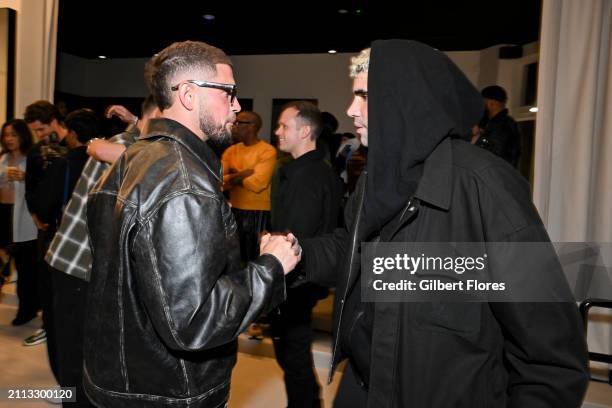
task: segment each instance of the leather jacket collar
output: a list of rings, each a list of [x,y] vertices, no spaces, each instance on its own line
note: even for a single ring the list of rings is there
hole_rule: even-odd
[[[158,118],[149,120],[142,132],[140,139],[150,139],[162,137],[166,137],[174,140],[178,142],[203,162],[206,167],[218,181],[222,182],[223,178],[221,164],[219,159],[208,145],[203,141],[194,133],[180,123],[174,120],[166,118]]]

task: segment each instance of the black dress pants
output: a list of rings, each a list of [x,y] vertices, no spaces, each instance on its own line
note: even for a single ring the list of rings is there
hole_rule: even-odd
[[[57,354],[56,331],[54,327],[53,294],[53,290],[51,274],[45,261],[44,256],[56,231],[50,229],[46,231],[39,230],[37,242],[37,264],[39,297],[42,310],[42,314],[43,328],[46,332],[46,341],[49,363],[55,378],[58,383],[60,378]]]
[[[18,242],[14,243],[12,253],[18,273],[17,288],[17,294],[19,302],[17,317],[25,317],[27,318],[35,316],[40,308],[38,288],[37,240],[30,240],[32,241]]]
[[[88,282],[57,270],[49,266],[54,288],[53,310],[55,319],[54,324],[56,335],[57,355],[59,363],[59,382],[62,387],[76,387],[76,402],[63,404],[76,407],[92,407],[83,389],[83,345],[85,312],[86,308]]]
[[[259,255],[259,237],[261,232],[269,229],[270,211],[248,210],[244,210],[233,208],[231,209],[237,224],[237,230],[240,242],[241,262],[245,263],[256,259]]]
[[[287,301],[268,315],[275,352],[277,361],[283,370],[289,408],[317,408],[321,406],[319,394],[320,388],[316,377],[311,349],[313,335],[311,327],[312,310],[317,301],[312,294],[305,293],[297,294],[293,291],[289,291]]]

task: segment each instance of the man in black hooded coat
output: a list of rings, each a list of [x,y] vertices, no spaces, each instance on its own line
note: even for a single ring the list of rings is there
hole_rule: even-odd
[[[345,212],[346,227],[322,238],[302,240],[302,272],[309,281],[336,287],[333,351],[330,379],[338,363],[349,359],[335,402],[335,407],[408,407],[425,408],[448,407],[579,407],[588,383],[586,346],[576,305],[572,302],[524,303],[362,302],[360,287],[360,243],[376,240],[385,242],[549,242],[549,237],[531,200],[529,185],[508,163],[462,140],[478,120],[483,108],[479,93],[445,54],[417,42],[402,40],[385,40],[376,42],[352,61],[351,72],[354,98],[348,112],[369,151],[367,167],[347,205]],[[554,286],[570,291],[561,273],[550,272],[541,264],[542,275]]]

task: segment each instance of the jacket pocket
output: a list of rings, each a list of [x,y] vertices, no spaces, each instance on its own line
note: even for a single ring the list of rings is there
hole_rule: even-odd
[[[369,303],[360,303],[348,328],[343,335],[342,342],[343,351],[348,355],[355,373],[358,378],[364,383],[366,388],[369,383],[369,377],[371,365],[371,347],[373,323],[373,310],[367,309],[373,307]]]

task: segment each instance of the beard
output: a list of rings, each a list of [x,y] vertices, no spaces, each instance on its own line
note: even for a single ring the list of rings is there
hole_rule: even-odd
[[[214,120],[206,111],[202,104],[199,105],[199,128],[208,138],[212,143],[221,145],[229,143],[231,140],[231,130],[227,127],[228,123],[226,120],[221,124],[217,124]]]

